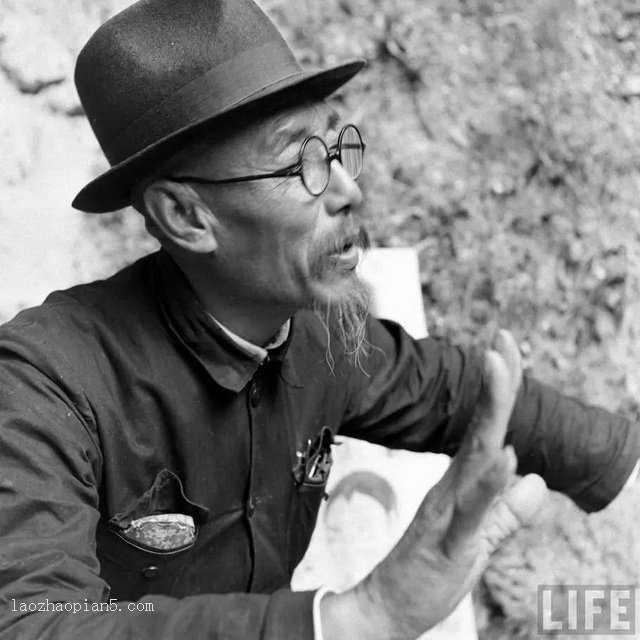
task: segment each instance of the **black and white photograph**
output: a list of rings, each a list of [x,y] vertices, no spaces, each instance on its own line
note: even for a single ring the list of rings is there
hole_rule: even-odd
[[[640,638],[640,110],[640,0],[325,0],[0,0],[0,640],[522,640]]]

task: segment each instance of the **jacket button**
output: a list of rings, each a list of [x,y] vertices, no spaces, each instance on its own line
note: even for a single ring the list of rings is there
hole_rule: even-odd
[[[144,568],[142,571],[143,576],[148,579],[153,579],[157,577],[159,573],[159,568],[156,566],[151,566]]]
[[[251,497],[250,497],[247,503],[247,516],[250,518],[254,515],[257,502],[258,502],[257,498]]]
[[[260,392],[258,387],[254,386],[251,391],[250,396],[250,403],[253,408],[257,407],[260,401]]]

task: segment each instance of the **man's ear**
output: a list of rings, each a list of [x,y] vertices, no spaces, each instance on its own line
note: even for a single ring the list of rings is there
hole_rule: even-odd
[[[147,228],[154,230],[153,234],[161,240],[167,240],[184,250],[194,253],[211,253],[217,249],[217,243],[214,231],[215,219],[213,212],[192,187],[167,180],[159,179],[150,182],[145,188],[142,196],[145,213],[147,217]]]

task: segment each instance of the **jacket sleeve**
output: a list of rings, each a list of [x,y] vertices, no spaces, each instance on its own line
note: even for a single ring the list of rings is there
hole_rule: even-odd
[[[153,595],[137,603],[109,601],[109,586],[100,577],[96,555],[95,528],[99,517],[98,490],[101,472],[100,450],[83,412],[62,390],[67,386],[40,371],[0,338],[0,639],[42,640],[163,639],[276,640],[313,638],[312,592],[293,593],[285,590],[269,595],[250,594],[198,595],[179,600]],[[82,389],[81,381],[73,382]]]
[[[621,416],[613,414],[599,407],[589,406],[531,378],[525,376],[510,423],[507,439],[514,447],[519,459],[519,474],[536,473],[542,476],[550,488],[565,493],[584,511],[596,511],[605,507],[617,496],[632,472],[640,456],[640,425]]]
[[[353,387],[346,420],[340,433],[395,448],[455,454],[470,423],[483,383],[481,358],[473,352],[456,347],[437,339],[412,340],[395,322],[374,320],[369,323],[368,336],[372,348]],[[528,377],[524,378],[508,428],[507,441],[514,446],[518,459],[520,473],[539,473],[551,489],[564,492],[585,511],[594,511],[605,507],[623,487],[640,455],[640,425],[599,408],[588,406]]]

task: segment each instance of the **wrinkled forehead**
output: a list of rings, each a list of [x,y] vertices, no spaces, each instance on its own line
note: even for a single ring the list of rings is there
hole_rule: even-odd
[[[301,142],[310,135],[316,135],[324,139],[335,131],[340,121],[339,114],[324,101],[304,104],[293,108],[286,109],[274,114],[262,124],[260,135],[267,147],[277,153],[290,144],[296,142]]]
[[[264,114],[254,114],[249,118],[230,119],[211,128],[204,137],[177,154],[171,164],[171,169],[190,170],[200,169],[204,163],[209,170],[227,169],[235,160],[242,159],[254,164],[261,159],[276,158],[291,146],[291,154],[309,135],[318,135],[330,145],[335,144],[340,118],[338,112],[324,101],[307,101],[291,106],[281,107]]]
[[[307,101],[302,103],[291,106],[282,107],[269,113],[258,116],[247,123],[241,123],[236,127],[231,126],[227,130],[227,141],[237,148],[244,147],[258,153],[267,152],[277,155],[290,145],[296,142],[300,143],[308,136],[315,135],[328,140],[336,129],[340,121],[339,113],[324,101]]]

